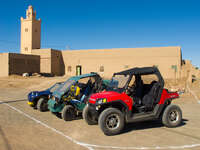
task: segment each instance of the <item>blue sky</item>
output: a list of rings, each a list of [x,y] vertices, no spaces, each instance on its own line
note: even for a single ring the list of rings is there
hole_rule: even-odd
[[[21,16],[25,17],[25,11],[30,3],[37,12],[37,17],[42,19],[42,48],[66,49],[68,46],[72,49],[93,49],[116,48],[154,47],[163,46],[181,46],[184,59],[192,60],[193,65],[200,67],[200,0],[56,0],[9,0],[11,1],[1,0],[0,9],[0,52],[19,52],[20,48],[20,18]]]

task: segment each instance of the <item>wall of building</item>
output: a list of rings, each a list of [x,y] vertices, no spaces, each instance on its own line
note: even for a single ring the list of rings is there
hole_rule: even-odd
[[[32,54],[35,55],[39,55],[41,60],[39,61],[41,62],[40,67],[41,70],[40,71],[41,73],[45,73],[55,75],[60,76],[65,74],[65,67],[61,51],[52,49],[34,49],[33,51],[32,49]]]
[[[61,76],[59,75],[64,75],[65,73],[65,67],[64,62],[61,51],[57,50],[51,50],[51,73],[54,75]]]
[[[87,73],[92,71],[97,72],[106,77],[110,77],[115,72],[123,70],[134,67],[156,66],[159,68],[164,78],[181,78],[181,51],[180,47],[156,47],[154,48],[126,48],[114,49],[92,50],[70,50],[62,51],[62,54],[65,66],[65,74],[70,75],[76,75],[76,66],[81,64],[82,68],[82,73]],[[100,70],[101,67],[101,72]]]
[[[192,64],[191,61],[187,60],[184,60],[182,64],[182,70],[181,68],[182,78],[188,79],[187,80],[187,82],[191,83],[193,78],[195,78],[199,79],[200,77],[200,71],[197,67],[196,69]]]
[[[43,73],[51,74],[51,49],[33,49],[32,52],[33,55],[37,55],[40,56],[40,72]]]
[[[8,76],[9,74],[9,67],[8,64],[9,66],[8,59],[8,55],[10,54],[6,53],[0,53],[0,67],[1,65],[0,77]]]
[[[8,59],[9,65],[9,75],[14,74],[18,74],[20,75],[27,72],[28,73],[39,73],[40,71],[40,56],[31,55],[19,54],[13,53],[9,53],[8,55],[9,61]]]

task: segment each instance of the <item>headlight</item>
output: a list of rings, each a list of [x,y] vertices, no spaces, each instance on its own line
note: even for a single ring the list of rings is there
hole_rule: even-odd
[[[55,101],[55,97],[53,95],[51,99]]]
[[[107,101],[107,99],[105,98],[99,98],[101,99],[97,99],[97,103],[100,104],[108,102]]]
[[[35,97],[34,92],[32,92],[28,95],[30,95],[30,97],[34,97],[34,95]]]
[[[48,99],[51,99],[52,97],[51,93],[48,97]]]
[[[54,96],[52,96],[52,100],[56,101],[57,103],[59,100],[60,99]]]

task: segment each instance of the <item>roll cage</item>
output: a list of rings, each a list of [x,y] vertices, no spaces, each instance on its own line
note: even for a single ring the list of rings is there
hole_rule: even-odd
[[[143,75],[149,75],[154,74],[156,75],[158,79],[158,83],[159,83],[161,88],[165,87],[164,86],[164,81],[160,73],[160,72],[157,67],[145,67],[139,68],[135,67],[137,68],[132,68],[124,71],[118,72],[113,74],[113,78],[114,77],[117,75],[121,75],[128,76],[129,74],[129,77],[125,85],[120,91],[122,92],[126,90],[127,89],[129,84],[133,77],[134,75],[136,78],[137,81],[137,78]]]

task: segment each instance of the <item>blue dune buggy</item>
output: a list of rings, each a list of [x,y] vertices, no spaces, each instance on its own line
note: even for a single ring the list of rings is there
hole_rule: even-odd
[[[61,114],[62,118],[66,121],[69,121],[75,119],[81,112],[82,114],[83,109],[86,105],[88,98],[92,93],[96,93],[101,91],[107,88],[109,83],[109,80],[102,80],[102,78],[96,73],[92,73],[88,74],[85,74],[78,76],[71,77],[52,93],[50,100],[48,102],[48,107],[51,112],[55,114]]]
[[[47,104],[49,95],[50,95],[59,87],[64,83],[62,82],[61,82],[54,84],[54,85],[47,89],[42,91],[33,91],[28,94],[28,104],[34,108],[35,109],[39,109],[37,110],[44,112],[42,111],[46,111],[48,110],[48,106]]]

